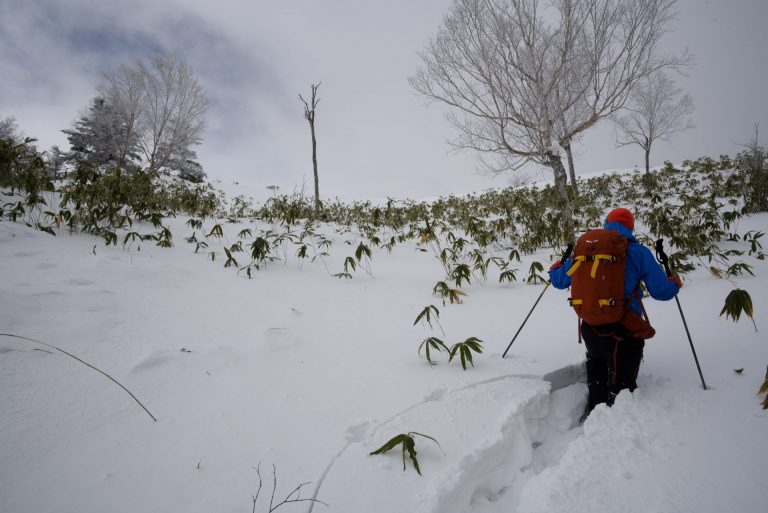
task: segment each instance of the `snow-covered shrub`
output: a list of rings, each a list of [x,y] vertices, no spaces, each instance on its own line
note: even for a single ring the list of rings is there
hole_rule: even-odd
[[[759,145],[757,129],[753,138],[746,146],[746,150],[736,156],[734,163],[744,183],[745,212],[768,212],[768,153],[763,145]]]
[[[768,370],[767,368],[765,380],[758,391],[758,395],[766,394],[763,399],[762,404],[763,409],[768,409]]]
[[[0,140],[0,187],[7,188],[0,203],[0,218],[23,222],[30,226],[52,233],[56,215],[51,210],[55,208],[51,203],[54,186],[42,156],[33,145],[34,139],[15,140],[9,136]]]

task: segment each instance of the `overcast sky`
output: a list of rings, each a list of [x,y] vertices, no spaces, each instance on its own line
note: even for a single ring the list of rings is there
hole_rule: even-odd
[[[93,97],[100,71],[158,51],[175,52],[190,63],[209,96],[208,127],[197,154],[210,178],[264,186],[277,185],[286,193],[303,187],[311,194],[313,185],[309,129],[297,94],[309,95],[310,84],[322,81],[316,122],[321,196],[342,198],[427,197],[452,193],[461,194],[509,184],[510,175],[493,178],[476,173],[474,154],[451,152],[446,142],[453,134],[439,105],[426,105],[406,83],[419,64],[418,52],[438,27],[452,0],[135,0],[0,0],[0,117],[15,116],[24,134],[38,138],[41,150],[54,144],[69,149],[62,132]],[[680,135],[671,144],[659,143],[652,150],[651,164],[736,152],[751,135],[755,122],[763,127],[762,143],[768,142],[768,69],[765,58],[768,48],[768,0],[679,0],[675,30],[664,43],[669,52],[689,46],[698,65],[676,81],[694,97],[696,129]],[[592,130],[576,148],[578,172],[644,165],[640,147],[615,149],[613,127],[607,122]],[[527,176],[551,176],[531,167]]]

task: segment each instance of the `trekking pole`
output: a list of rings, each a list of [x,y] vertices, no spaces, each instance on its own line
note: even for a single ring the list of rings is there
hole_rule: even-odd
[[[501,358],[504,358],[526,323],[529,318],[535,309],[541,299],[551,284],[548,280],[545,287],[540,294],[520,327],[517,331],[512,340],[504,352]],[[560,261],[563,265],[570,255],[573,249],[573,244],[569,243]]]
[[[679,298],[675,294],[675,298],[689,342],[704,391],[708,389],[707,388],[699,362],[686,321]],[[663,240],[659,238],[656,242],[655,247],[657,255],[657,259],[660,260],[664,267],[667,275],[669,277],[673,276],[669,266],[669,260],[663,249]]]

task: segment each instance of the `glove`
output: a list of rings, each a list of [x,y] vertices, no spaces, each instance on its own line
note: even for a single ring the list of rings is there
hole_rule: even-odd
[[[679,277],[675,275],[673,275],[668,277],[668,280],[672,281],[678,285],[678,288],[682,288],[683,285]]]
[[[549,271],[552,271],[558,268],[563,266],[563,264],[562,262],[558,260],[559,261],[555,261],[550,268]]]

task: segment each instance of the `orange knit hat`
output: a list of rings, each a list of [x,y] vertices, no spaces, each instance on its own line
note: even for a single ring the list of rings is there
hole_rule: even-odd
[[[634,216],[628,209],[624,208],[617,208],[608,213],[606,220],[609,223],[618,222],[624,226],[631,231],[634,229]]]

